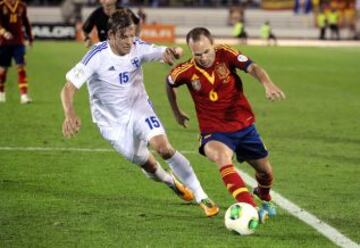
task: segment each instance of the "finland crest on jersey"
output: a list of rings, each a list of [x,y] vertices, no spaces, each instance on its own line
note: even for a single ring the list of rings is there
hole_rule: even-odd
[[[147,98],[143,80],[142,64],[149,61],[160,61],[163,53],[166,48],[157,46],[144,42],[139,39],[135,39],[129,54],[123,56],[119,56],[113,53],[107,41],[101,42],[95,45],[84,57],[80,62],[67,73],[66,77],[75,87],[80,88],[86,81],[88,87],[93,121],[100,125],[109,126],[120,125],[127,122],[131,114],[131,110],[137,100],[144,97]]]

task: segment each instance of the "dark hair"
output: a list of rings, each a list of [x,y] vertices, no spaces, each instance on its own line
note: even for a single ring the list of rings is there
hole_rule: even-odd
[[[108,30],[113,32],[115,33],[119,30],[123,29],[132,25],[133,23],[132,19],[129,13],[126,9],[121,9],[123,10],[118,10],[111,15],[108,21],[107,26]]]
[[[193,41],[197,41],[200,40],[200,37],[203,36],[207,37],[211,42],[212,44],[213,42],[213,38],[209,30],[203,27],[195,27],[197,28],[193,28],[191,31],[190,30],[186,36],[186,41],[188,45],[191,38]]]

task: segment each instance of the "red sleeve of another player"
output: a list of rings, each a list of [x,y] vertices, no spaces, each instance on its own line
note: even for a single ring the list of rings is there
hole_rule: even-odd
[[[251,59],[243,54],[241,52],[231,48],[231,47],[224,46],[223,48],[223,52],[224,52],[227,59],[230,65],[235,67],[246,72],[249,65],[253,63]]]
[[[174,68],[170,73],[167,78],[167,82],[170,87],[178,87],[182,85],[187,83],[187,76],[186,78],[187,73],[185,72],[192,66],[189,64],[181,64]]]

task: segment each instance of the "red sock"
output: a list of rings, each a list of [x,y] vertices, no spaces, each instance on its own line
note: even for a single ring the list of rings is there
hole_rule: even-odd
[[[221,176],[228,190],[238,202],[244,202],[256,207],[256,203],[255,203],[244,182],[240,176],[235,170],[235,167],[232,165],[226,165],[220,169]]]
[[[20,92],[20,94],[27,94],[28,88],[27,81],[26,72],[24,68],[20,68],[22,69],[18,69],[18,84]]]
[[[7,72],[5,71],[4,73],[0,73],[0,92],[5,92],[5,88],[6,76]]]
[[[258,190],[259,196],[262,200],[269,201],[271,200],[270,191],[273,179],[272,173],[269,174],[265,173],[256,173],[256,179],[258,183]]]

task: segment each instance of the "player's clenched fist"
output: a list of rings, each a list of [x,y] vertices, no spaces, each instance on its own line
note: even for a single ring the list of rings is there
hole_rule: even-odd
[[[175,112],[175,117],[178,124],[186,128],[187,128],[188,124],[187,124],[190,119],[189,118],[184,112],[180,111],[176,113]]]

